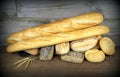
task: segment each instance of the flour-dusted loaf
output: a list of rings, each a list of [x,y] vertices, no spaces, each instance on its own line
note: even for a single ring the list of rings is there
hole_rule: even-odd
[[[7,42],[11,44],[16,42],[30,39],[37,37],[41,37],[40,36],[42,37],[42,35],[50,35],[55,33],[59,33],[69,31],[73,31],[73,30],[85,28],[93,26],[100,24],[103,20],[103,15],[100,13],[95,12],[91,12],[91,13],[82,14],[79,16],[77,16],[73,17],[60,20],[46,24],[41,25],[34,27],[23,30],[22,31],[11,34],[7,39]]]
[[[70,51],[70,47],[69,42],[64,42],[66,43],[62,43],[55,45],[55,53],[60,55],[68,53]]]
[[[98,41],[98,37],[97,36],[93,36],[93,37],[86,38],[78,40],[72,41],[70,45],[71,45],[71,49],[74,51],[81,52],[85,52],[85,51],[90,49],[96,46],[96,45]]]
[[[55,34],[53,34],[49,36],[42,36],[28,40],[22,41],[12,44],[7,47],[7,52],[13,52],[29,49],[38,48],[46,46],[53,45],[66,42],[76,40],[85,38],[99,35],[106,34],[109,32],[109,28],[106,26],[102,25],[100,26],[96,26],[80,30],[76,30],[74,31],[61,33]]]

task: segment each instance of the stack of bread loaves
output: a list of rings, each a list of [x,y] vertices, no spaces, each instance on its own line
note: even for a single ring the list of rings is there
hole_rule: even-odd
[[[100,62],[104,61],[105,57],[105,54],[109,55],[113,55],[115,51],[115,46],[112,40],[108,37],[103,37],[102,35],[109,33],[109,29],[108,26],[104,25],[101,25],[101,24],[103,20],[104,19],[102,13],[92,12],[90,13],[82,14],[78,16],[70,18],[68,18],[60,20],[34,27],[23,30],[22,31],[11,34],[8,38],[7,41],[10,45],[7,48],[7,52],[11,52],[24,51],[32,55],[40,54],[40,60],[50,60],[54,57],[53,56],[55,50],[55,54],[60,55],[62,60],[70,62],[78,63],[82,63],[84,59],[84,55],[86,59],[87,60],[91,62]]]

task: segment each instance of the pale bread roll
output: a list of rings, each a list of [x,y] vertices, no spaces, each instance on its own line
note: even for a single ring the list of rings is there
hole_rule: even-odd
[[[92,50],[87,50],[85,53],[85,58],[90,62],[101,62],[105,60],[105,53],[104,55],[103,51],[96,49],[90,49]]]
[[[39,37],[24,41],[19,42],[12,44],[7,47],[7,52],[14,52],[23,50],[37,48],[45,46],[53,45],[66,42],[76,40],[85,38],[99,35],[103,34],[107,34],[109,32],[109,28],[107,26],[101,25],[103,26],[97,26],[84,29],[80,30],[76,30],[74,31],[61,33],[55,34],[48,36],[44,36],[40,37],[42,36]]]
[[[96,43],[97,45],[98,40],[97,36],[93,36],[93,37],[86,38],[78,40],[72,41],[70,45],[72,50],[74,51],[81,52],[85,52],[85,51],[90,49],[94,47],[95,47]]]
[[[82,14],[79,16],[68,18],[61,20],[53,22],[46,24],[41,25],[34,27],[23,30],[19,32],[14,33],[9,36],[7,40],[7,42],[11,44],[19,41],[27,40],[33,38],[42,36],[41,37],[43,36],[41,35],[50,35],[56,33],[64,32],[69,31],[73,31],[73,30],[85,28],[93,26],[100,24],[103,20],[103,15],[99,13],[95,12],[91,12],[91,13]]]
[[[37,55],[39,53],[39,49],[37,48],[33,49],[24,50],[24,51],[32,55]]]
[[[102,37],[104,38],[101,38],[99,43],[101,48],[105,54],[109,55],[113,55],[115,52],[115,45],[111,38],[107,37]]]
[[[64,42],[66,43],[62,43],[55,45],[55,51],[56,49],[55,53],[60,55],[68,53],[70,50],[69,42]]]
[[[101,49],[99,43],[99,42],[102,37],[101,35],[97,36],[98,37],[98,41],[96,45],[97,46],[95,46],[91,49]]]

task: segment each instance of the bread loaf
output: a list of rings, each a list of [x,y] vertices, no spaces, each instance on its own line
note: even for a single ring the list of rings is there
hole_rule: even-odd
[[[82,14],[82,15],[74,17],[68,18],[53,22],[46,24],[41,25],[34,27],[23,30],[19,32],[14,33],[9,36],[7,40],[7,42],[11,44],[19,41],[27,40],[33,38],[42,36],[41,37],[44,35],[50,35],[56,33],[64,32],[69,31],[73,31],[73,30],[85,28],[93,26],[100,24],[103,20],[103,15],[99,13],[95,12],[91,12],[91,13]]]
[[[111,38],[107,37],[102,37],[104,38],[101,38],[99,43],[102,50],[105,54],[109,55],[113,55],[115,52],[115,45]]]
[[[85,58],[90,62],[101,62],[105,60],[105,53],[104,55],[103,51],[96,49],[90,49],[92,50],[87,50],[85,53]]]
[[[62,43],[55,45],[55,51],[56,49],[55,53],[60,55],[68,53],[70,50],[69,42],[64,42],[66,43]]]
[[[42,36],[39,37],[24,41],[22,41],[12,44],[7,47],[7,51],[10,52],[14,52],[23,50],[37,48],[46,46],[53,45],[66,42],[76,40],[85,38],[99,35],[108,33],[109,32],[109,28],[106,26],[100,25],[102,26],[97,26],[84,29],[80,30],[76,30],[74,31],[61,33],[55,34],[48,36],[44,36],[40,37]]]
[[[53,58],[54,50],[54,46],[49,46],[45,47],[42,47],[39,52],[40,52],[39,59],[42,60],[51,60]]]
[[[98,40],[97,36],[93,36],[93,37],[86,38],[78,40],[72,41],[70,45],[71,45],[71,49],[74,51],[81,52],[83,52],[92,48],[97,44]]]
[[[61,60],[74,63],[82,63],[84,59],[84,57],[83,53],[71,51],[69,52],[68,53],[61,56]]]

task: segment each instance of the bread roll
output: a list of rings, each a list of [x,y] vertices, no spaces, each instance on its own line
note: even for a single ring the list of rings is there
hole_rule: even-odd
[[[103,51],[96,49],[92,49],[85,52],[85,58],[90,62],[100,62],[104,61],[105,57],[105,53],[104,55]]]
[[[37,55],[39,52],[38,53],[39,49],[37,48],[33,49],[24,50],[24,51],[32,55]]]
[[[74,31],[61,33],[55,34],[48,36],[44,36],[40,37],[42,36],[39,37],[24,41],[22,41],[12,44],[7,47],[7,52],[14,52],[23,50],[37,48],[46,46],[53,45],[66,42],[76,40],[85,38],[99,35],[108,33],[109,32],[109,28],[107,26],[103,26],[103,25],[101,26],[97,26],[84,29],[80,30],[76,30]]]
[[[70,45],[71,45],[71,49],[74,51],[81,52],[83,52],[92,48],[97,44],[98,40],[97,36],[93,36],[93,37],[86,38],[78,40],[72,41]]]
[[[107,37],[103,37],[102,39],[101,37],[99,44],[100,42],[100,46],[104,53],[108,55],[113,55],[115,52],[115,45],[113,41],[112,42],[111,38]]]
[[[19,41],[27,40],[33,38],[42,36],[41,37],[43,36],[41,35],[50,35],[56,33],[64,32],[69,31],[73,31],[73,30],[85,28],[93,26],[100,24],[103,20],[103,15],[99,13],[95,12],[91,12],[91,13],[82,14],[82,15],[70,18],[68,18],[61,20],[53,22],[46,24],[41,25],[34,27],[23,30],[19,32],[14,33],[9,36],[7,40],[7,42],[11,44]]]
[[[66,43],[62,43],[55,45],[55,51],[56,49],[55,53],[57,54],[61,54],[60,55],[68,53],[70,50],[69,42],[64,42]]]

